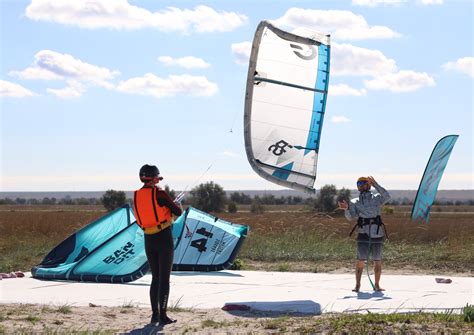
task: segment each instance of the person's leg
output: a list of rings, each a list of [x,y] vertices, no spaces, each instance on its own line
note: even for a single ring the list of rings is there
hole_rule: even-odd
[[[169,297],[170,285],[170,274],[172,269],[173,263],[173,257],[174,249],[173,244],[172,231],[170,227],[160,232],[160,246],[159,261],[160,265],[159,282],[159,295],[160,317],[160,324],[163,325],[176,322],[176,320],[172,319],[167,316],[167,306]]]
[[[375,281],[374,285],[376,291],[383,291],[385,290],[380,287],[380,282],[382,271],[382,254],[383,242],[381,243],[375,243],[372,250],[373,254],[374,265]]]
[[[380,281],[382,270],[382,265],[381,260],[374,260],[374,264],[375,280],[375,284],[374,284],[376,292],[377,291],[382,291],[385,290],[380,287]]]
[[[357,258],[355,270],[356,284],[355,288],[353,290],[354,292],[358,292],[360,290],[362,273],[363,273],[364,264],[368,254],[368,245],[366,241],[357,241]]]
[[[353,290],[354,292],[358,292],[360,289],[361,283],[361,279],[363,271],[364,264],[364,260],[357,260],[356,265],[356,273],[355,271],[356,277],[356,284],[354,289]]]
[[[160,270],[159,261],[158,257],[159,255],[157,247],[157,235],[145,235],[145,250],[152,275],[152,280],[149,293],[150,298],[150,302],[152,310],[152,315],[150,323],[157,323],[159,320],[159,307],[158,303],[159,291],[159,274]]]

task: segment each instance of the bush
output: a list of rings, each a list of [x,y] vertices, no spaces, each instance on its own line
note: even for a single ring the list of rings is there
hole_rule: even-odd
[[[328,213],[334,211],[337,207],[336,200],[337,194],[337,190],[335,185],[326,185],[321,188],[314,204],[314,209],[319,211]],[[340,194],[341,198],[345,194]]]
[[[251,205],[250,212],[256,214],[260,214],[264,213],[265,209],[265,208],[261,202],[258,199],[254,199],[254,200]]]
[[[226,198],[225,192],[221,186],[211,181],[205,184],[201,184],[190,191],[191,197],[190,201],[193,206],[205,212],[222,212],[224,209]]]
[[[243,260],[237,258],[233,263],[230,268],[230,270],[243,270],[245,268],[245,264]]]
[[[103,196],[101,198],[101,202],[108,212],[109,212],[126,204],[127,201],[125,192],[121,191],[109,190],[107,190]]]
[[[384,206],[382,210],[382,213],[385,214],[393,214],[394,212],[394,207],[386,206]]]
[[[235,202],[230,202],[228,205],[228,212],[231,213],[236,213],[238,210],[237,206]]]

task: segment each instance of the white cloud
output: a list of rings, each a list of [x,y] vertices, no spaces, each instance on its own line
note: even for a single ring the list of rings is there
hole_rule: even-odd
[[[172,66],[174,65],[188,69],[197,68],[201,69],[208,68],[211,66],[211,65],[202,59],[197,57],[189,56],[178,58],[173,58],[169,56],[159,56],[158,60],[168,66]]]
[[[91,83],[108,88],[113,86],[107,81],[112,79],[121,72],[114,71],[104,67],[101,67],[86,63],[68,54],[63,54],[49,50],[41,50],[35,56],[35,60],[32,67],[27,68],[22,71],[11,71],[10,73],[23,79],[31,79],[50,80],[55,79],[74,80]]]
[[[474,57],[463,57],[453,62],[449,62],[443,65],[443,69],[447,71],[452,70],[470,75],[472,77],[474,77]]]
[[[37,67],[30,67],[28,68],[27,68],[22,71],[11,71],[10,70],[9,75],[17,77],[21,79],[30,80],[61,80],[64,78],[63,77],[48,70],[43,68]]]
[[[406,0],[352,0],[352,5],[359,6],[363,6],[374,7],[378,5],[398,5],[402,3],[406,3],[408,1]]]
[[[142,77],[131,78],[125,81],[120,82],[116,89],[119,91],[132,94],[151,96],[158,98],[180,95],[199,96],[211,96],[217,93],[218,89],[218,85],[209,81],[203,76],[179,75],[171,75],[166,78],[160,78],[151,73],[147,73]]]
[[[439,5],[443,4],[443,0],[421,0],[421,3],[424,5]]]
[[[342,116],[334,116],[331,118],[331,122],[334,123],[345,123],[350,122],[350,119],[346,118],[348,117]]]
[[[422,73],[411,71],[405,71],[407,70],[394,73],[389,73],[375,78],[371,80],[366,80],[365,84],[367,88],[375,90],[387,90],[393,92],[408,92],[417,90],[423,87],[435,85],[435,80],[430,76],[426,73]]]
[[[47,91],[48,92],[60,98],[68,99],[69,98],[77,98],[81,96],[85,91],[86,90],[84,86],[79,82],[75,81],[69,81],[67,86],[64,88],[60,89],[56,89],[48,88]]]
[[[89,29],[95,29],[104,28],[120,30],[134,30],[146,28],[154,28],[164,32],[176,31],[186,33],[195,32],[199,33],[232,31],[246,23],[248,19],[245,15],[226,11],[217,11],[210,7],[202,5],[197,6],[193,9],[181,9],[174,7],[168,7],[162,11],[152,12],[144,8],[129,4],[127,0],[37,0],[32,0],[30,5],[26,9],[26,16],[32,20],[52,22]]]
[[[369,76],[375,76],[396,71],[396,64],[395,60],[387,58],[381,51],[357,47],[349,44],[342,44],[334,43],[331,47],[331,75]]]
[[[14,97],[18,98],[34,96],[35,94],[29,90],[22,86],[8,81],[2,80],[0,80],[0,96],[5,97]]]
[[[357,15],[350,11],[338,10],[318,10],[295,8],[290,8],[283,16],[275,20],[276,24],[291,27],[302,27],[331,34],[332,38],[344,40],[384,39],[389,39],[401,36],[400,34],[384,26],[370,26],[362,15]]]
[[[250,57],[251,52],[252,44],[251,42],[246,41],[239,43],[235,43],[231,45],[232,53],[234,54],[236,62],[241,65],[247,65]]]
[[[115,86],[109,82],[121,72],[97,66],[87,63],[68,54],[64,54],[49,50],[41,50],[35,56],[35,60],[31,66],[21,71],[10,71],[9,74],[23,79],[36,80],[62,80],[78,83],[60,90],[52,89],[47,90],[51,93],[61,97],[72,96],[76,97],[85,92],[87,86],[95,85],[110,89]],[[79,89],[79,83],[83,84]]]
[[[335,85],[329,85],[329,95],[332,96],[363,96],[367,95],[367,91],[364,89],[359,89],[353,88],[345,84],[337,84]]]

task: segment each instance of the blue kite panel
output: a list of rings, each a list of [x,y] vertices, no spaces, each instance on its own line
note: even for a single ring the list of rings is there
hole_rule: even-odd
[[[438,187],[452,150],[457,140],[458,135],[448,135],[439,140],[435,146],[425,169],[417,194],[413,207],[411,217],[413,222],[414,221],[425,223],[429,222],[429,216],[431,207],[435,199]]]
[[[88,225],[69,237],[53,249],[44,259],[42,263],[32,268],[32,277],[42,279],[55,279],[81,281],[119,283],[129,282],[139,278],[146,274],[149,268],[144,247],[144,234],[142,230],[137,224],[131,208],[127,205],[102,217]],[[229,267],[235,258],[246,235],[248,228],[242,225],[236,225],[216,218],[208,214],[189,207],[175,222],[172,227],[175,250],[173,269],[184,271],[218,271]]]

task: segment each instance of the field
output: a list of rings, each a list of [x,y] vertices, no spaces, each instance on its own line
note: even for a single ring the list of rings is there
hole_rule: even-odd
[[[250,233],[238,257],[239,269],[283,271],[338,272],[353,272],[355,239],[347,236],[353,226],[338,212],[326,215],[307,211],[303,206],[266,206],[265,213],[255,215],[242,206],[238,213],[218,213],[220,218],[236,223],[250,225]],[[393,213],[383,215],[390,238],[384,249],[384,273],[417,273],[471,276],[474,263],[474,206],[456,206],[434,207],[430,223],[426,225],[413,224],[409,222],[409,207],[398,206],[393,208]],[[439,315],[423,314],[416,315],[362,316],[281,316],[255,315],[251,318],[236,316],[230,319],[213,317],[221,312],[197,311],[184,311],[175,306],[175,312],[183,316],[191,312],[196,318],[192,326],[179,328],[179,332],[242,331],[243,320],[252,327],[247,331],[268,332],[343,332],[364,333],[381,329],[385,331],[420,333],[441,331],[448,332],[473,332],[472,324],[464,321],[463,316],[454,316],[447,312]],[[32,266],[40,262],[47,252],[72,233],[104,214],[105,210],[99,206],[5,206],[0,206],[0,272],[29,271]],[[74,322],[66,315],[62,325],[58,320],[64,318],[59,306],[28,306],[0,305],[0,332],[19,331],[23,332],[40,331],[84,332],[88,329],[99,329],[106,333],[117,329],[112,321],[128,313],[137,325],[149,311],[141,309],[110,308],[97,313],[91,311],[91,317],[97,318],[97,327],[92,324],[80,325]],[[84,313],[80,308],[64,306],[72,315]],[[21,316],[13,311],[23,309]]]
[[[268,206],[263,214],[252,214],[245,207],[236,213],[219,213],[218,217],[232,222],[250,225],[250,233],[238,257],[241,269],[261,270],[325,272],[330,271],[346,271],[354,264],[354,237],[348,237],[354,222],[349,222],[339,213],[334,213],[330,216],[311,212],[300,206]],[[446,206],[442,208],[434,208],[429,224],[423,225],[410,223],[408,209],[402,206],[394,208],[393,214],[387,214],[383,216],[389,235],[384,252],[384,270],[389,271],[420,271],[428,273],[447,273],[468,274],[473,270],[474,258],[474,206]],[[106,213],[102,206],[0,206],[0,272],[27,271],[34,265],[39,263],[49,250],[71,234]]]

